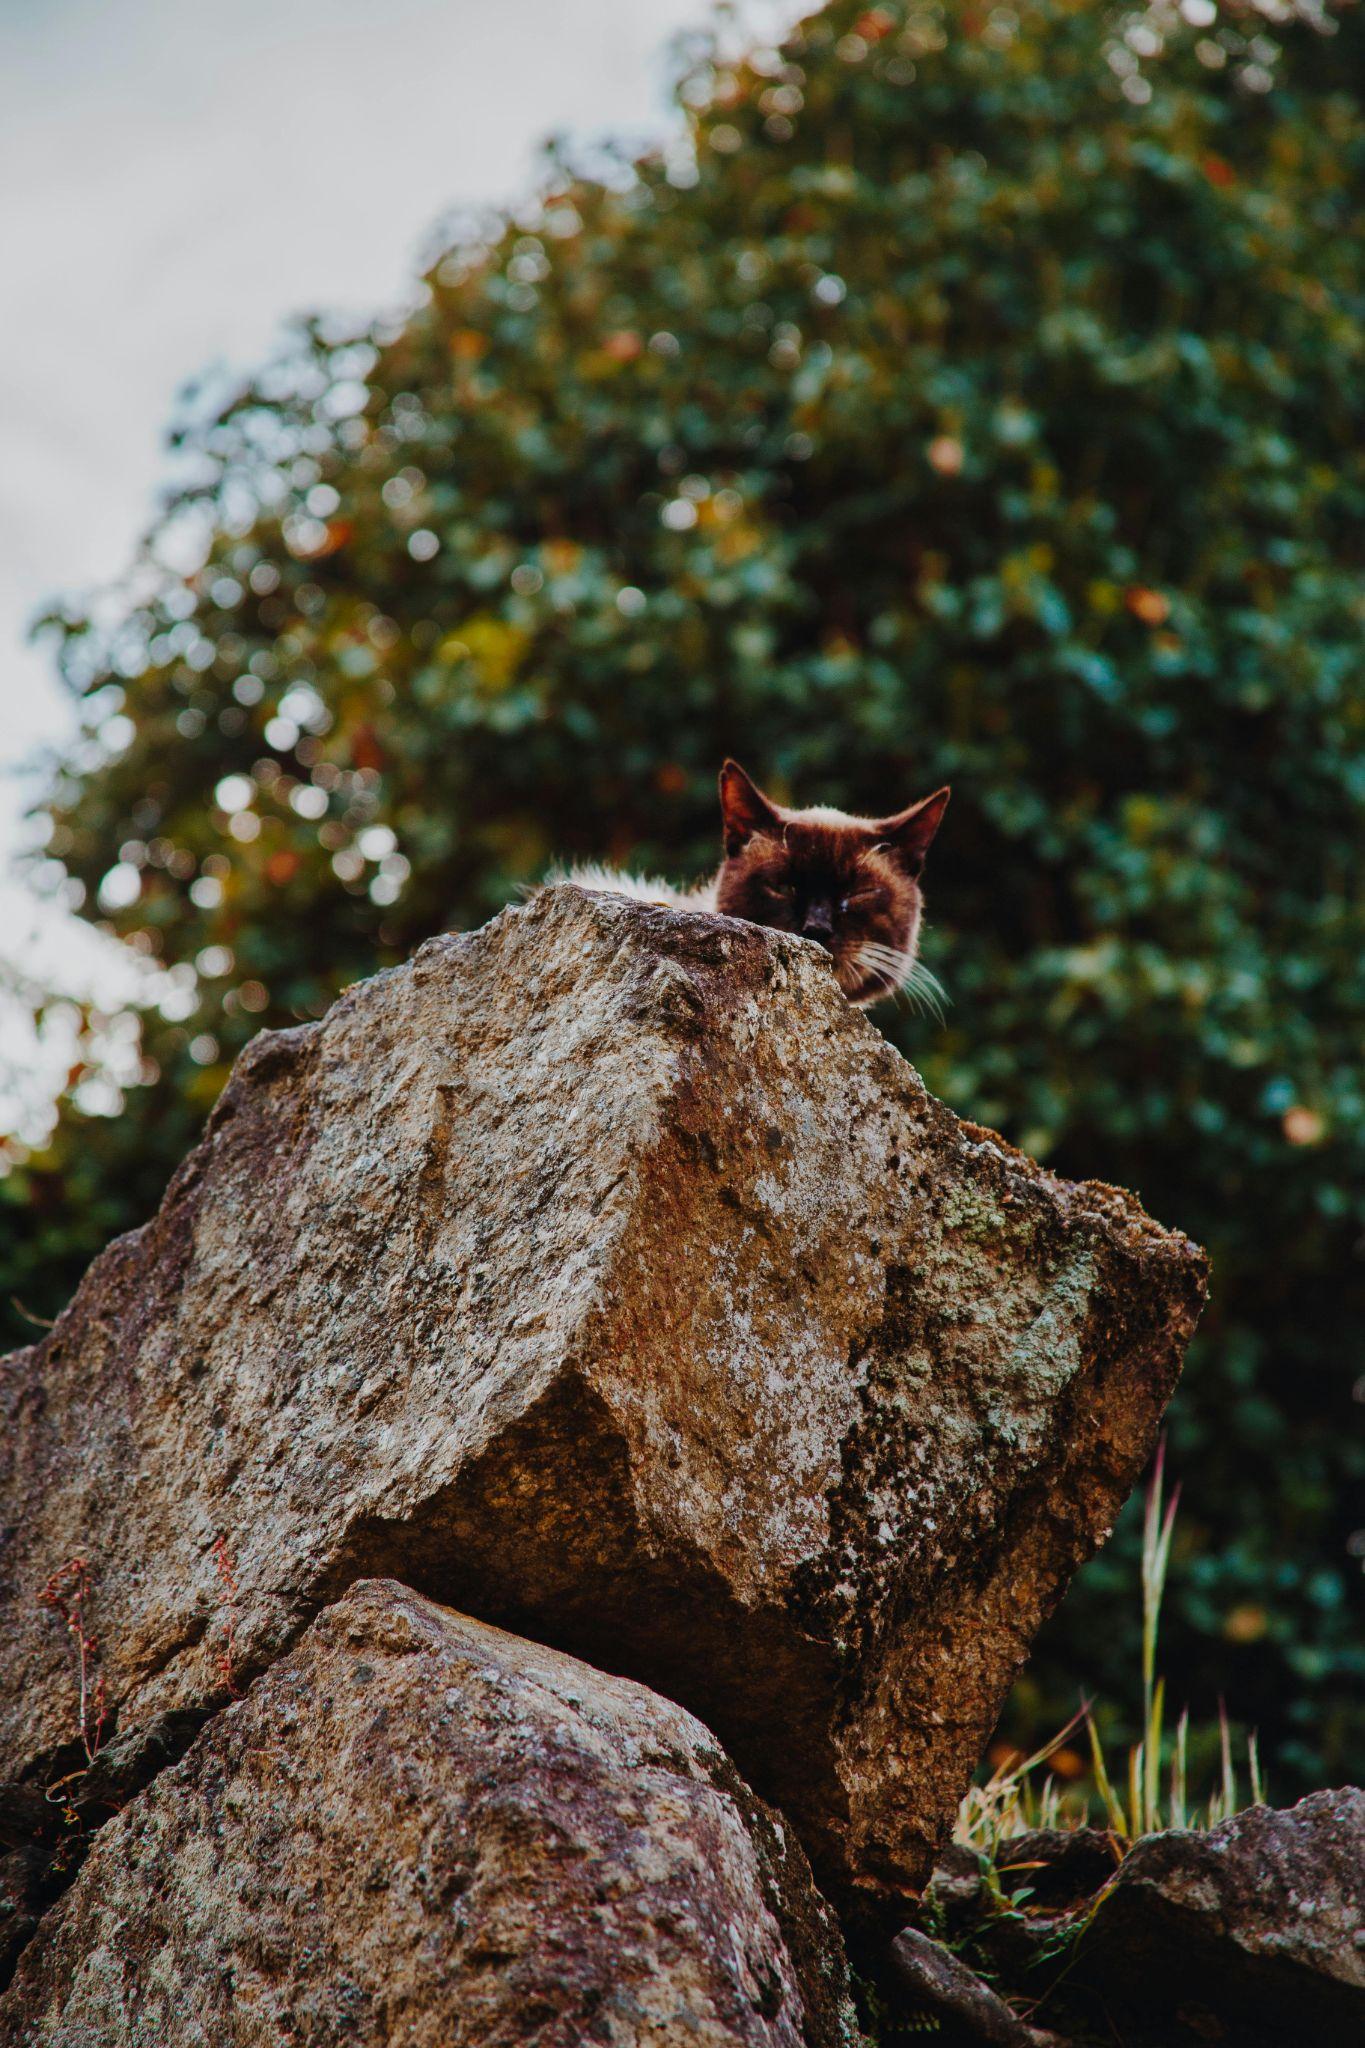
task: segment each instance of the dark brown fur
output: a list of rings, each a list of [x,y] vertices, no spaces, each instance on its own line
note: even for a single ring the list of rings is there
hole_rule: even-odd
[[[873,820],[826,809],[796,810],[780,806],[763,794],[736,762],[727,761],[719,774],[725,857],[715,879],[715,907],[722,913],[811,938],[830,951],[840,985],[851,1001],[868,1006],[913,979],[922,913],[921,875],[926,854],[950,797],[946,786],[893,816]]]

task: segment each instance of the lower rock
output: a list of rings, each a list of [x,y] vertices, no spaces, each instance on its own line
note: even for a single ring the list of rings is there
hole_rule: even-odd
[[[45,1919],[0,2007],[0,2043],[80,2048],[274,2048],[291,2043],[426,2048],[570,2048],[579,2042],[638,2048],[834,2048],[857,2040],[839,1938],[795,1841],[743,1783],[709,1732],[689,1714],[639,1686],[443,1609],[392,1582],[368,1581],[321,1614],[293,1649],[100,1832],[77,1882]]]

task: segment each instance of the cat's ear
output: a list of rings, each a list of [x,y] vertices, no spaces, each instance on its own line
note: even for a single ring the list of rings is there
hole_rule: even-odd
[[[950,787],[944,787],[892,817],[877,822],[872,828],[878,846],[892,855],[907,874],[916,878],[922,870],[927,851],[940,825],[951,794]]]
[[[755,834],[766,834],[781,839],[783,831],[782,820],[775,806],[768,800],[736,762],[727,759],[720,772],[719,789],[724,831],[724,848],[727,856],[736,855]]]

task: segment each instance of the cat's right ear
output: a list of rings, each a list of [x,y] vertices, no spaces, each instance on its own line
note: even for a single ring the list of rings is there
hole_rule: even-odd
[[[724,832],[724,849],[727,856],[736,855],[755,834],[766,834],[781,839],[783,828],[779,813],[736,762],[727,759],[720,772],[719,790]]]
[[[916,879],[922,871],[926,854],[942,820],[951,795],[950,787],[945,786],[897,815],[875,823],[871,828],[879,845],[894,858],[908,875]]]

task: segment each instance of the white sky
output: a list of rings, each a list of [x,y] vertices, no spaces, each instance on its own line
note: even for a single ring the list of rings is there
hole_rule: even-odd
[[[532,182],[537,144],[546,134],[654,136],[667,132],[668,38],[707,19],[704,0],[305,0],[0,0],[0,421],[0,957],[51,985],[114,999],[131,984],[120,950],[32,894],[13,871],[36,752],[71,733],[74,715],[46,654],[25,645],[27,623],[46,599],[110,581],[127,565],[168,471],[161,437],[177,388],[209,364],[245,370],[268,354],[281,319],[303,310],[371,315],[400,298],[435,219],[455,204],[515,200]],[[0,1128],[5,1127],[5,1068],[33,1102],[51,1079],[15,1008],[0,1001]],[[742,14],[761,32],[805,11],[787,0],[750,0]]]

